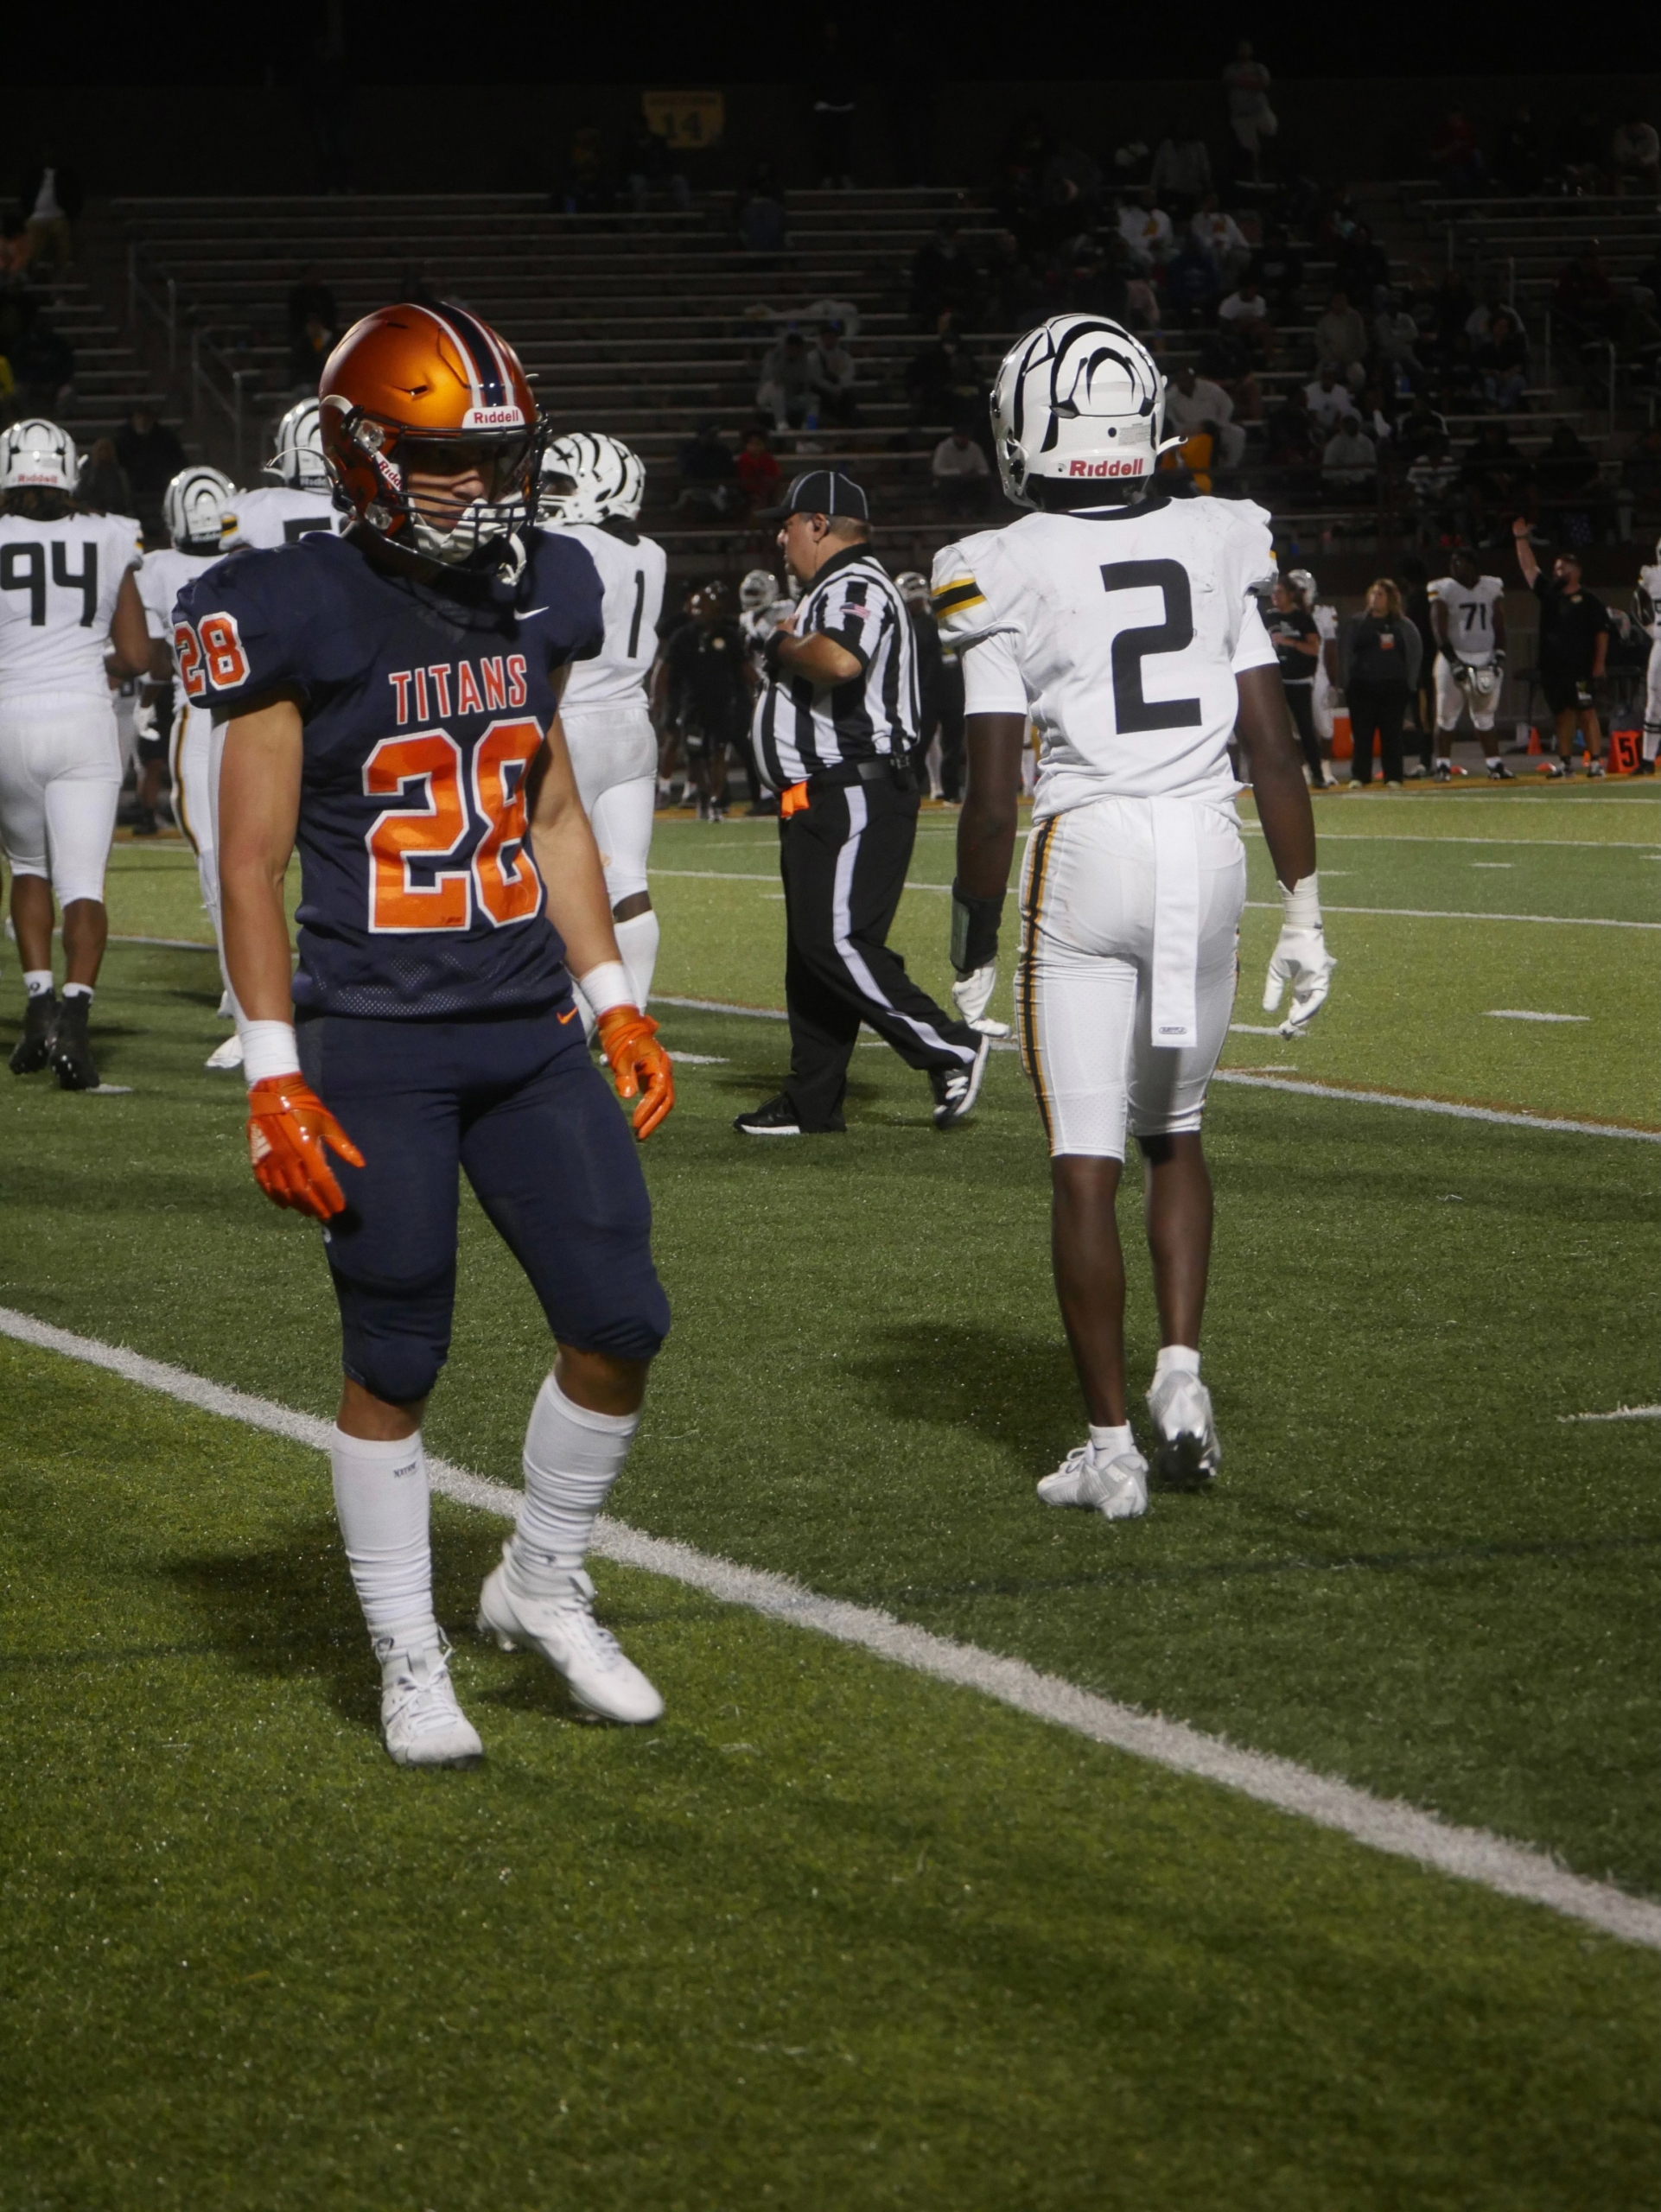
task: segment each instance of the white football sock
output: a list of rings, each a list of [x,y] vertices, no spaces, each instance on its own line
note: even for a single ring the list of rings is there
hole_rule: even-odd
[[[62,995],[66,1001],[73,997],[84,997],[90,1002],[94,995],[94,987],[82,983],[68,982],[64,987]]]
[[[400,1644],[419,1644],[438,1635],[432,1608],[432,1574],[429,1531],[430,1491],[421,1433],[397,1442],[347,1437],[336,1425],[331,1434],[330,1449],[334,1500],[352,1578],[372,1642],[397,1630]]]
[[[1642,737],[1642,756],[1645,760],[1653,763],[1661,756],[1661,727],[1645,725]]]
[[[651,909],[614,925],[620,957],[635,991],[635,1002],[643,1013],[646,1007],[659,945],[660,926],[657,912]]]
[[[1168,1373],[1174,1371],[1187,1373],[1198,1376],[1200,1370],[1200,1356],[1197,1349],[1182,1345],[1168,1345],[1161,1349],[1157,1356],[1154,1380],[1156,1383]]]
[[[1104,1458],[1111,1459],[1135,1448],[1133,1432],[1130,1423],[1115,1427],[1090,1424],[1089,1433],[1091,1444],[1094,1451]]]
[[[53,971],[49,969],[46,970],[25,970],[23,977],[27,995],[30,997],[49,994],[53,988]]]
[[[1497,753],[1491,753],[1485,756],[1486,765],[1491,769],[1501,766],[1501,757]]]
[[[512,1547],[514,1566],[531,1585],[551,1572],[569,1573],[582,1567],[596,1517],[623,1465],[640,1419],[639,1413],[612,1416],[573,1404],[550,1373],[540,1389],[527,1427],[523,1461],[525,1486]]]

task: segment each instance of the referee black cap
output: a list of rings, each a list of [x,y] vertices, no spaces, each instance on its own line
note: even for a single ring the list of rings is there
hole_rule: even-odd
[[[781,504],[760,512],[760,519],[782,520],[796,513],[817,513],[852,518],[866,523],[869,520],[869,503],[864,489],[851,479],[833,470],[819,469],[801,473],[792,480]]]

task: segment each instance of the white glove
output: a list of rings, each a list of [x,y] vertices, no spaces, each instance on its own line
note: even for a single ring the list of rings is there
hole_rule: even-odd
[[[154,698],[146,698],[141,694],[134,706],[132,721],[136,737],[149,741],[154,739],[157,733],[157,717]]]
[[[1291,987],[1291,1005],[1278,1033],[1290,1039],[1304,1032],[1327,997],[1336,962],[1326,949],[1319,903],[1317,876],[1312,874],[1289,890],[1282,889],[1284,916],[1281,934],[1269,964],[1263,999],[1264,1011],[1277,1011],[1288,984]]]
[[[951,987],[951,996],[960,1018],[977,1033],[993,1038],[1008,1038],[1009,1026],[986,1017],[985,1012],[996,982],[997,969],[996,960],[957,980]]]

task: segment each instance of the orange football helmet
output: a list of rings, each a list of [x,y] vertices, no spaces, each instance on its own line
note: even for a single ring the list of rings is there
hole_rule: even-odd
[[[518,355],[486,323],[460,306],[405,303],[377,310],[353,325],[330,354],[319,384],[324,458],[340,496],[358,520],[394,543],[448,565],[477,564],[481,556],[517,561],[514,541],[535,519],[540,456],[546,434]],[[486,493],[461,507],[429,492],[418,505],[410,488],[410,474],[451,479],[476,469]]]

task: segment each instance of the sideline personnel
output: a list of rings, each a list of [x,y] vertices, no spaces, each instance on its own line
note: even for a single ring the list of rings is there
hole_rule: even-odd
[[[920,721],[915,659],[908,611],[869,546],[869,506],[862,487],[828,469],[799,474],[771,518],[782,520],[779,544],[803,594],[792,626],[774,632],[762,655],[767,683],[757,705],[754,741],[765,778],[780,794],[780,856],[789,938],[786,985],[792,1040],[792,1072],[781,1094],[734,1122],[739,1133],[762,1137],[843,1130],[847,1068],[863,1020],[931,1081],[935,1126],[945,1129],[967,1116],[978,1093],[990,1042],[965,1022],[951,1018],[907,976],[902,959],[886,945],[913,850],[920,800],[910,758]]]

